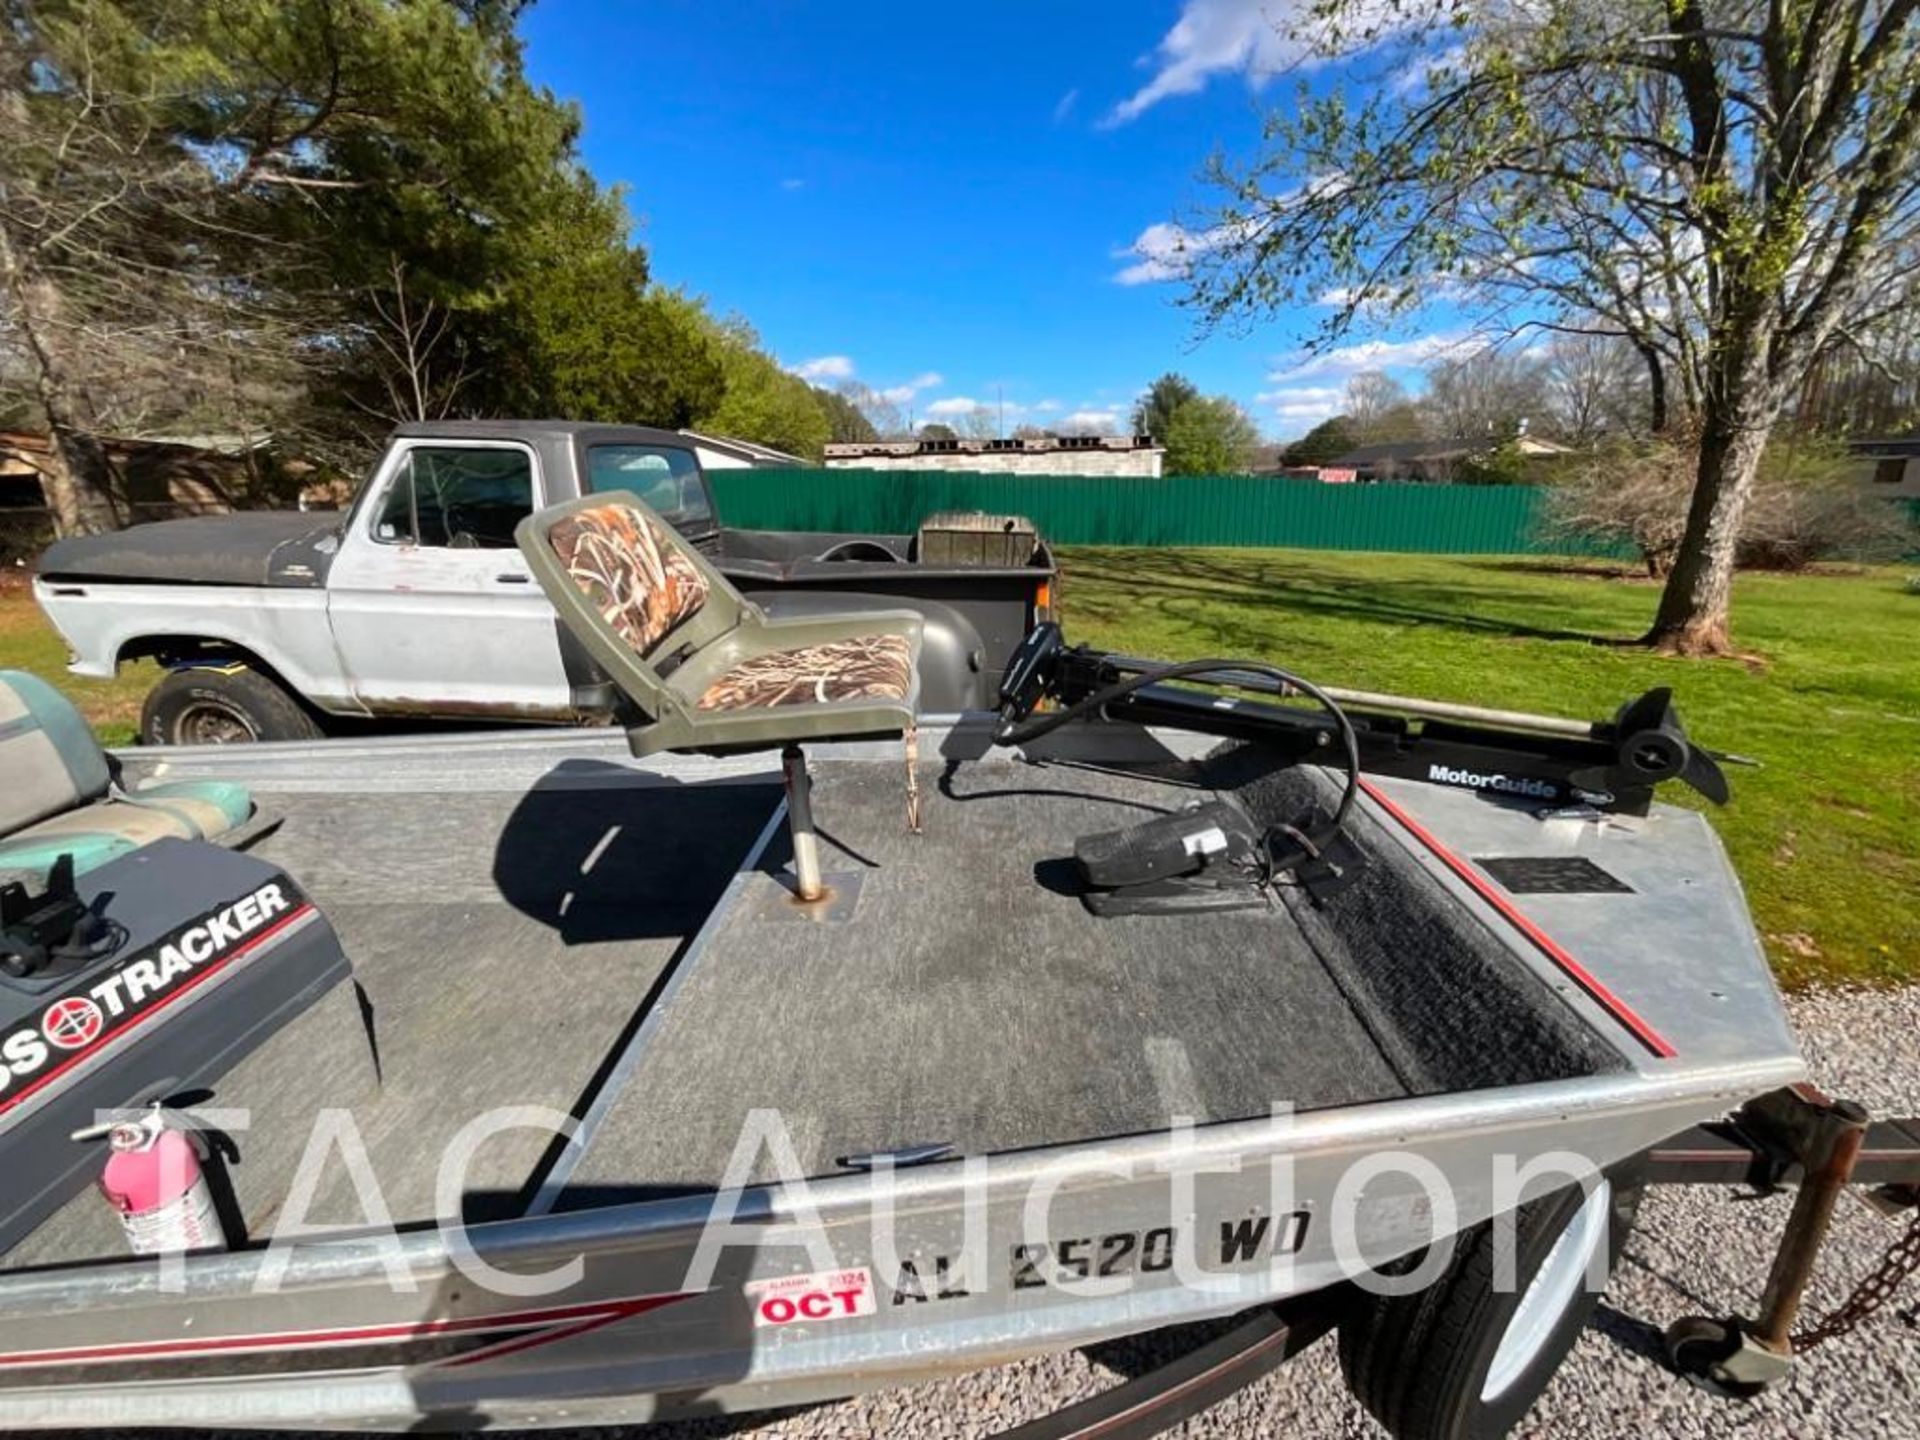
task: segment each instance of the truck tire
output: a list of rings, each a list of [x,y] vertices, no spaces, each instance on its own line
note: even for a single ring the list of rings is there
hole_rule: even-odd
[[[240,662],[216,666],[190,666],[170,671],[150,690],[143,707],[140,732],[142,743],[152,745],[219,744],[316,739],[324,733],[310,712],[275,680]]]
[[[1633,1223],[1643,1189],[1636,1179],[1618,1174],[1602,1178],[1590,1194],[1577,1185],[1521,1206],[1514,1223],[1516,1289],[1503,1292],[1495,1286],[1496,1231],[1491,1221],[1459,1235],[1450,1264],[1429,1287],[1406,1295],[1361,1295],[1354,1311],[1339,1324],[1340,1361],[1349,1389],[1396,1440],[1498,1440],[1518,1423],[1546,1388],[1600,1299],[1587,1283],[1588,1264],[1597,1252],[1605,1253],[1605,1271],[1610,1276]]]

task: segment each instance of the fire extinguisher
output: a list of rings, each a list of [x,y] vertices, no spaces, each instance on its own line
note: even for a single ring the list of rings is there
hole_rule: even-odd
[[[118,1215],[131,1250],[140,1256],[224,1248],[228,1243],[209,1189],[199,1150],[187,1131],[169,1122],[168,1113],[157,1100],[148,1112],[136,1120],[120,1120],[74,1132],[75,1141],[105,1136],[111,1151],[97,1186]]]

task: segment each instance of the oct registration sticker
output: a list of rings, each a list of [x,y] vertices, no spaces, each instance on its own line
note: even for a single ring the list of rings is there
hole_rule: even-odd
[[[777,1326],[814,1321],[837,1320],[876,1313],[876,1303],[870,1271],[865,1267],[782,1277],[752,1282],[745,1286],[745,1294],[753,1301],[755,1327]]]

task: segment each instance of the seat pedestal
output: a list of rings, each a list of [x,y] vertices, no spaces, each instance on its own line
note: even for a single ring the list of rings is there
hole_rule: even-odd
[[[796,899],[808,903],[820,900],[826,892],[821,876],[817,841],[811,813],[811,783],[804,753],[798,745],[788,745],[782,750],[783,774],[796,878]]]

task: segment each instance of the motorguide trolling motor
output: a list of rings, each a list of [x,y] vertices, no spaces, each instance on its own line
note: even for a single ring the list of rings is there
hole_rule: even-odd
[[[1345,783],[1337,805],[1263,824],[1230,797],[1077,842],[1075,852],[1089,907],[1101,913],[1155,913],[1266,904],[1274,884],[1302,884],[1316,900],[1352,879],[1362,860],[1342,831],[1366,772],[1477,792],[1493,803],[1534,807],[1540,814],[1647,814],[1656,786],[1675,779],[1719,805],[1730,793],[1718,761],[1739,759],[1703,749],[1688,737],[1666,687],[1649,691],[1600,722],[1584,722],[1456,703],[1321,687],[1266,661],[1209,659],[1164,664],[1066,644],[1058,624],[1038,624],[1008,662],[1000,694],[997,744],[1022,745],[1076,720],[1097,719],[1167,727],[1251,743],[1280,763],[1345,768]],[[1273,703],[1262,697],[1312,699],[1315,709]]]

